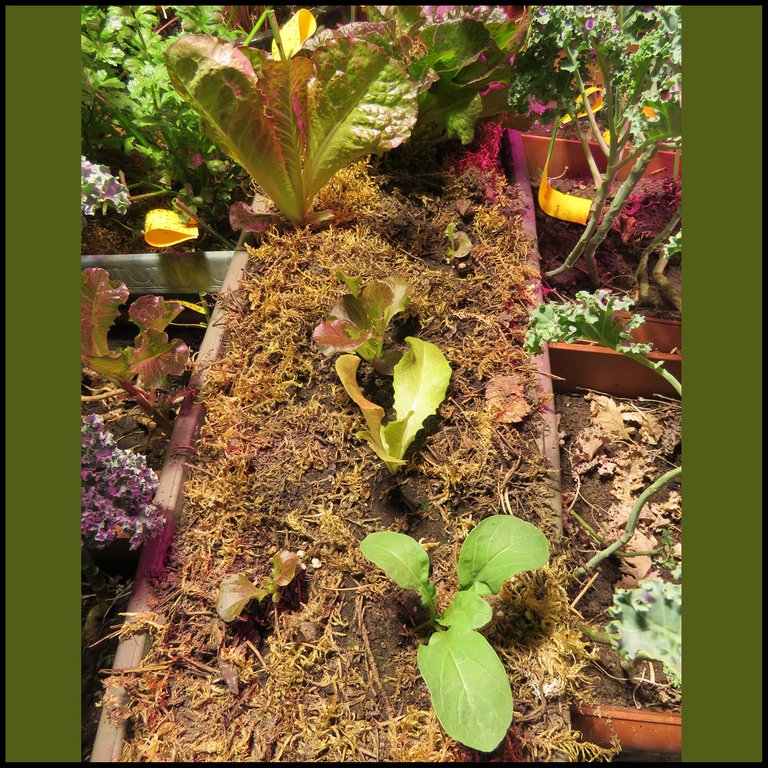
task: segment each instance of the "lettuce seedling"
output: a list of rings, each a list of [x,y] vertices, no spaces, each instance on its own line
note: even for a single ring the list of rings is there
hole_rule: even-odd
[[[225,577],[222,581],[217,601],[217,612],[222,619],[227,622],[233,622],[242,612],[248,603],[255,599],[259,602],[271,595],[272,602],[277,603],[280,598],[280,589],[290,584],[296,576],[300,567],[300,560],[298,554],[283,549],[271,558],[272,568],[271,574],[263,580],[262,587],[257,587],[242,573]]]
[[[204,129],[218,147],[245,168],[285,217],[298,226],[329,218],[328,212],[309,213],[313,198],[336,172],[363,156],[391,149],[407,139],[415,122],[417,110],[416,88],[402,65],[377,46],[362,40],[341,40],[283,61],[275,61],[259,49],[241,48],[210,36],[192,35],[178,39],[166,51],[165,58],[171,81],[182,97],[202,116]],[[266,228],[271,221],[242,203],[232,207],[230,220],[234,228],[258,231]]]
[[[428,554],[419,543],[407,535],[390,531],[372,533],[361,542],[360,549],[365,557],[383,570],[400,588],[416,590],[430,614],[430,622],[434,631],[427,644],[419,646],[417,656],[419,670],[427,685],[437,717],[448,735],[469,747],[488,753],[496,748],[508,730],[513,718],[513,698],[507,673],[493,648],[477,630],[492,620],[492,609],[482,596],[498,593],[505,581],[515,574],[542,568],[550,558],[547,538],[532,524],[508,515],[495,515],[484,520],[471,531],[461,547],[458,563],[459,590],[446,610],[439,614],[436,607],[436,586],[429,578],[430,564]]]
[[[181,302],[165,301],[162,297],[146,295],[133,302],[129,310],[129,318],[141,329],[133,345],[110,352],[107,337],[108,332],[119,312],[119,306],[127,302],[129,291],[123,282],[110,280],[108,272],[100,268],[86,268],[81,275],[81,356],[83,363],[100,375],[122,387],[165,432],[169,431],[168,419],[156,405],[157,389],[167,386],[168,375],[180,375],[185,371],[190,351],[182,340],[169,341],[165,329],[183,310]]]
[[[405,462],[403,456],[427,418],[435,413],[445,397],[451,374],[451,368],[440,349],[436,345],[408,336],[405,340],[410,347],[394,368],[393,384],[395,396],[394,404],[396,420],[383,425],[384,409],[366,398],[357,384],[356,376],[361,358],[354,355],[343,355],[336,360],[336,370],[346,391],[362,410],[368,429],[356,433],[356,437],[366,440],[379,457],[384,461],[390,473],[394,475]]]
[[[408,284],[396,276],[370,282],[361,290],[361,278],[348,278],[339,270],[335,276],[347,286],[349,291],[331,310],[327,320],[314,328],[313,337],[326,357],[341,352],[355,352],[367,361],[372,362],[380,372],[392,375],[392,367],[401,356],[394,353],[383,353],[384,334],[389,323],[395,315],[406,310],[410,301]]]

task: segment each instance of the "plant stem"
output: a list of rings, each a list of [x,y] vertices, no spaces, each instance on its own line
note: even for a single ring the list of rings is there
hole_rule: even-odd
[[[287,59],[282,42],[279,27],[277,23],[275,12],[270,9],[267,13],[267,18],[277,46],[281,60],[284,61]]]
[[[138,194],[140,195],[130,195],[130,199],[132,202],[138,200],[154,197],[162,196],[166,196],[173,193],[171,190],[162,190],[153,192]]]
[[[137,403],[144,411],[156,424],[168,438],[171,434],[171,428],[169,420],[162,412],[151,404],[143,392],[127,380],[123,380],[118,383]]]
[[[264,22],[267,17],[270,10],[269,5],[262,13],[257,22],[248,35],[245,40],[243,44],[244,46],[248,46],[257,32],[259,31]]]
[[[583,575],[623,546],[629,541],[634,533],[641,511],[650,497],[654,495],[675,478],[681,475],[682,467],[677,467],[664,474],[644,490],[635,503],[628,519],[625,531],[615,542],[594,556],[581,568],[576,571],[577,575]]]
[[[594,642],[609,645],[611,644],[610,636],[605,632],[596,629],[580,622],[576,622],[576,628],[588,637]]]
[[[574,73],[585,110],[597,143],[605,155],[609,156],[609,148],[601,134],[586,93],[586,89],[580,74],[576,57],[570,46],[566,46],[566,52],[571,63],[574,67]]]
[[[197,226],[201,227],[217,240],[224,245],[227,250],[235,250],[236,245],[219,234],[209,226],[203,222],[198,220],[197,215],[176,197],[172,202],[172,206],[180,210],[195,221]]]
[[[632,192],[656,153],[657,147],[653,145],[648,147],[634,165],[630,173],[619,189],[599,224],[597,225],[603,203],[607,196],[607,185],[601,192],[590,215],[590,219],[584,233],[562,266],[545,274],[548,278],[562,273],[572,266],[580,256],[584,256],[587,260],[590,267],[590,277],[596,289],[598,285],[598,278],[594,264],[594,256],[597,249],[605,239],[624,205],[628,196]],[[608,168],[606,174],[615,172],[615,168]]]

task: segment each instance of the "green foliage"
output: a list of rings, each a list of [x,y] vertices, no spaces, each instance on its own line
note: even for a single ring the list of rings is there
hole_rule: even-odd
[[[362,40],[343,40],[320,47],[308,55],[298,55],[286,61],[275,61],[259,49],[237,48],[214,37],[195,35],[176,40],[165,53],[170,79],[183,98],[202,116],[204,129],[217,146],[248,171],[270,199],[292,223],[302,226],[328,216],[310,213],[312,199],[337,171],[368,153],[381,153],[398,145],[407,138],[416,119],[416,89],[402,66],[378,47]],[[254,231],[265,228],[269,222],[242,204],[232,211],[232,226]]]
[[[614,140],[630,141],[635,148],[652,143],[680,140],[682,41],[680,6],[532,6],[531,22],[526,44],[515,60],[516,77],[510,88],[510,105],[521,113],[528,112],[534,99],[544,104],[554,102],[555,106],[543,115],[544,121],[557,115],[570,114],[574,119],[582,107],[574,102],[582,87],[602,81],[608,89],[604,101],[605,123]],[[651,108],[655,114],[649,115],[645,108]]]
[[[570,343],[583,340],[595,342],[616,351],[644,355],[653,349],[651,344],[640,344],[632,341],[630,331],[645,322],[641,315],[633,315],[625,321],[615,315],[616,311],[630,309],[633,303],[630,299],[613,295],[608,291],[598,291],[592,294],[581,290],[576,295],[576,299],[565,303],[545,303],[536,308],[530,319],[530,326],[525,338],[524,349],[531,354],[540,354],[542,344],[546,342],[559,342]],[[648,363],[658,368],[661,363]]]
[[[272,568],[271,574],[263,580],[261,587],[257,587],[242,573],[225,577],[222,581],[217,600],[217,612],[222,619],[227,622],[233,622],[242,612],[248,603],[255,599],[259,602],[270,595],[273,603],[277,603],[280,598],[280,589],[288,585],[293,581],[301,566],[298,554],[283,549],[271,558]]]
[[[513,701],[508,676],[496,653],[484,637],[475,630],[492,620],[492,609],[480,595],[497,593],[505,581],[515,574],[543,567],[550,557],[547,538],[532,524],[508,515],[497,515],[485,519],[472,530],[462,545],[458,561],[459,590],[446,610],[438,614],[436,607],[436,586],[429,579],[429,558],[424,548],[408,535],[389,531],[370,533],[360,545],[363,556],[381,568],[400,587],[418,591],[424,604],[428,606],[434,631],[427,645],[420,645],[417,655],[419,670],[428,687],[437,716],[447,733],[465,745],[485,752],[492,751],[503,738],[512,721]]]
[[[391,277],[370,282],[361,290],[361,278],[348,278],[341,272],[336,272],[337,278],[348,286],[349,291],[331,310],[327,320],[314,328],[313,337],[326,357],[339,352],[355,352],[364,359],[377,365],[378,369],[391,374],[391,367],[400,357],[389,354],[383,360],[383,348],[384,334],[389,323],[395,315],[406,310],[410,301],[408,284],[399,278]]]
[[[140,155],[147,170],[146,176],[132,182],[143,182],[156,191],[164,189],[180,198],[194,211],[201,209],[215,217],[225,212],[233,194],[242,184],[242,172],[214,147],[202,131],[199,117],[181,98],[172,86],[164,64],[163,54],[169,42],[186,33],[211,32],[231,39],[244,38],[245,32],[229,30],[222,19],[222,6],[81,6],[81,46],[82,68],[81,93],[81,134],[84,154],[91,158],[117,151],[129,156],[133,153]]]
[[[618,589],[614,595],[613,606],[609,609],[612,619],[606,628],[611,644],[618,653],[630,661],[640,658],[659,660],[672,681],[679,686],[682,680],[682,640],[681,636],[682,594],[682,585],[657,579],[643,580],[636,588],[630,590]]]
[[[525,47],[515,59],[516,76],[509,90],[509,105],[518,113],[540,112],[543,123],[554,119],[553,141],[560,118],[568,114],[581,140],[597,191],[582,235],[562,265],[546,273],[549,278],[566,272],[583,256],[587,262],[591,282],[596,289],[600,283],[594,256],[624,207],[628,197],[660,148],[681,148],[682,80],[681,14],[679,6],[538,6],[531,9],[531,23]],[[593,113],[585,90],[598,83],[603,89],[603,112]],[[604,158],[605,170],[601,173],[587,141],[591,138]],[[621,170],[631,168],[616,190]],[[583,109],[587,115],[583,124],[577,116]]]
[[[490,6],[365,6],[370,21],[353,23],[319,33],[308,47],[319,45],[329,39],[358,38],[370,41],[404,62],[418,90],[418,118],[411,140],[430,142],[456,138],[466,145],[473,140],[475,124],[482,118],[498,114],[506,109],[508,88],[514,77],[513,58],[523,42],[527,21],[518,22],[510,21],[502,8]]]
[[[405,462],[403,456],[427,418],[435,413],[444,399],[451,376],[451,368],[440,349],[433,344],[408,336],[405,341],[410,347],[394,368],[393,385],[395,396],[394,404],[396,420],[383,425],[384,409],[367,399],[358,386],[356,376],[360,358],[354,355],[343,355],[336,360],[336,370],[346,391],[362,410],[368,429],[357,433],[356,437],[366,440],[371,447],[386,464],[391,474],[395,474]]]

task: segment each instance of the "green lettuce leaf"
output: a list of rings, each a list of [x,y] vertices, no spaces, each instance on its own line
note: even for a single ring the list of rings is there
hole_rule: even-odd
[[[243,166],[285,216],[296,225],[304,225],[314,220],[309,210],[314,197],[336,172],[364,155],[383,152],[402,143],[409,136],[417,115],[416,90],[403,67],[378,47],[361,40],[342,40],[322,46],[311,53],[311,59],[300,55],[285,61],[274,61],[257,49],[241,49],[210,36],[190,35],[178,39],[166,51],[165,58],[171,81],[179,93],[203,117],[203,125],[210,138],[234,160]],[[237,218],[242,224],[246,215],[240,205]],[[253,226],[262,226],[261,218]]]

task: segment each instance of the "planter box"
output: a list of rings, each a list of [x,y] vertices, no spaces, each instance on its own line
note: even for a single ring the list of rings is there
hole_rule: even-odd
[[[113,280],[117,279],[125,283],[131,294],[186,294],[213,293],[221,290],[232,256],[231,251],[197,251],[193,252],[172,252],[137,254],[85,255],[81,257],[81,268],[98,267],[105,269]]]
[[[220,357],[223,346],[224,325],[220,317],[221,311],[217,305],[208,325],[189,386],[190,392],[183,402],[175,423],[160,476],[160,481],[154,502],[164,513],[166,523],[160,535],[143,546],[137,568],[133,590],[127,610],[128,614],[141,614],[150,610],[152,591],[150,581],[163,575],[165,555],[175,533],[176,521],[183,504],[188,458],[204,415],[202,404],[196,402],[194,393],[202,387],[207,366]],[[91,754],[91,762],[119,762],[127,721],[114,723],[103,711]],[[117,649],[113,671],[138,667],[149,648],[150,636],[146,631],[140,631],[123,639]],[[248,260],[247,252],[242,248],[242,237],[236,252],[228,254],[226,275],[217,290],[226,291],[234,288]],[[119,257],[83,257],[83,266],[106,266],[102,263],[86,263],[85,259],[104,259],[113,264],[115,259],[126,264],[135,263],[135,255],[126,255]],[[105,695],[124,702],[126,695],[125,688],[113,686],[105,691]],[[155,284],[139,287],[139,293],[164,293],[167,286]],[[221,264],[225,260],[218,255],[213,261]],[[206,263],[208,255],[200,254]]]
[[[572,727],[580,732],[586,740],[604,746],[610,746],[614,739],[618,739],[624,753],[639,752],[644,754],[651,753],[661,756],[679,756],[681,752],[682,733],[681,718],[679,714],[635,709],[606,707],[596,708],[584,706],[579,709],[574,708],[571,712]]]

